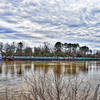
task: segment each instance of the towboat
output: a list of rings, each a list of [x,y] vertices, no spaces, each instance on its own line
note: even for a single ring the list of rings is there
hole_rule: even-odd
[[[2,56],[0,52],[0,61],[2,58]]]

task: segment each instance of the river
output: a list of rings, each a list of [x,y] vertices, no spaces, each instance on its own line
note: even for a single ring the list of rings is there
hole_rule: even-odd
[[[45,61],[1,61],[0,64],[0,84],[1,90],[5,88],[6,87],[14,87],[18,86],[17,87],[22,85],[24,81],[24,78],[30,74],[30,73],[35,72],[36,74],[36,75],[41,72],[45,74],[45,75],[49,73],[53,73],[52,72],[57,76],[60,77],[60,75],[66,76],[70,78],[70,77],[74,77],[79,76],[82,78],[88,79],[89,82],[92,83],[93,86],[98,83],[99,85],[100,75],[100,62],[98,61],[93,61],[77,62],[71,62],[63,61],[65,62],[55,61],[47,61],[49,62]]]

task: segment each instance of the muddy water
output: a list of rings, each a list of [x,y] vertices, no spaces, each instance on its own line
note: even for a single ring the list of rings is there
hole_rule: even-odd
[[[1,63],[0,61],[0,85],[1,89],[7,87],[7,86],[12,87],[19,86],[23,84],[23,80],[25,76],[31,74],[29,73],[36,72],[38,74],[40,72],[42,72],[46,74],[49,73],[53,72],[58,76],[60,76],[62,73],[63,75],[68,77],[73,76],[73,77],[77,75],[77,76],[86,77],[90,80],[88,81],[94,82],[94,84],[93,82],[94,86],[96,81],[100,80],[100,62],[95,62],[97,61],[91,62],[55,62],[37,61],[33,62],[35,61],[12,61],[6,62],[2,61]]]

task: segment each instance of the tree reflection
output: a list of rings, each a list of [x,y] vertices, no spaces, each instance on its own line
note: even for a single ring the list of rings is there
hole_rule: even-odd
[[[20,63],[18,67],[17,65],[17,73],[20,77],[22,74],[22,67]]]
[[[54,72],[58,77],[62,72],[62,67],[61,62],[57,62],[57,63],[54,67]]]
[[[47,73],[49,69],[50,66],[48,62],[34,62],[34,71],[40,71],[38,72],[43,71],[45,73]]]
[[[59,75],[63,73],[63,74],[68,75],[66,74],[73,75],[82,73],[86,74],[84,73],[90,73],[95,71],[98,72],[99,70],[100,63],[98,62],[59,62],[61,61],[56,62],[52,62],[38,61],[33,62],[29,61],[14,61],[16,62],[10,61],[11,62],[6,61],[8,62],[2,62],[0,66],[0,74],[6,76],[8,76],[8,74],[12,77],[16,76],[20,76],[19,77],[26,74],[28,72],[32,70],[33,71],[41,72],[41,71],[46,74],[47,73],[52,70],[53,72],[54,70],[55,74],[59,76]],[[32,67],[33,65],[33,69]]]

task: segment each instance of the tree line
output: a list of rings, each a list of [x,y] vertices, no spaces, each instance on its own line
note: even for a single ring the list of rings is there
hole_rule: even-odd
[[[53,45],[55,46],[50,46],[50,43],[44,42],[44,44],[36,47],[36,45],[33,49],[31,46],[25,46],[25,43],[21,42],[16,43],[14,42],[10,43],[6,43],[0,42],[0,51],[3,57],[4,55],[5,57],[12,56],[49,56],[53,57],[51,56],[70,57],[100,57],[100,51],[96,51],[94,54],[93,50],[92,50],[87,46],[81,46],[77,43],[65,43],[57,42]]]

